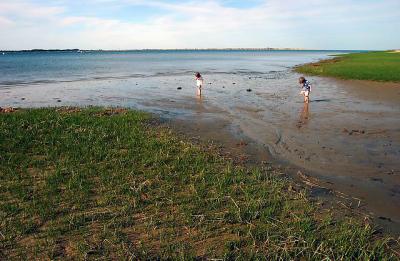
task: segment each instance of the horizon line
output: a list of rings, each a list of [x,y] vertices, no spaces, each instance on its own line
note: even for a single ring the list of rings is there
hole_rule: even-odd
[[[368,49],[318,49],[296,48],[285,48],[263,47],[259,48],[247,47],[241,48],[155,48],[121,49],[91,49],[69,48],[61,49],[57,48],[51,49],[43,49],[39,48],[25,49],[14,50],[10,49],[0,50],[0,52],[38,52],[43,51],[41,52],[52,51],[67,51],[74,52],[72,51],[80,52],[78,51],[85,52],[91,51],[104,52],[114,52],[135,51],[216,51],[233,50],[231,51],[238,50],[243,50],[243,51],[247,50],[251,51],[252,50],[257,51],[257,50],[261,51],[266,50],[266,51],[270,50],[307,51],[389,51],[393,49],[384,50]]]

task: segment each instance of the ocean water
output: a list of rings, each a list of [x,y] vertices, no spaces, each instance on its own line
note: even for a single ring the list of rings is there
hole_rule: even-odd
[[[74,52],[7,52],[3,55],[0,54],[0,88],[13,86],[61,82],[96,80],[102,80],[169,75],[185,75],[199,71],[205,74],[220,73],[265,73],[286,70],[298,64],[305,63],[328,57],[330,55],[346,52],[347,51],[221,51],[136,51],[114,52],[86,52],[82,53]]]

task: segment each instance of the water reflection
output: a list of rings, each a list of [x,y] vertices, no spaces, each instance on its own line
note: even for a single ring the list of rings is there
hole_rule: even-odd
[[[203,96],[196,96],[196,104],[195,111],[197,114],[201,114],[205,112],[206,110],[204,106],[204,100],[205,100]]]
[[[309,103],[304,103],[303,107],[301,111],[300,116],[298,121],[297,126],[299,129],[308,124],[310,118],[309,115]]]

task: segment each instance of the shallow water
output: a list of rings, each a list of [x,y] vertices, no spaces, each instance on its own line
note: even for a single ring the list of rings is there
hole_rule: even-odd
[[[328,52],[271,52],[205,53],[197,55],[190,53],[167,53],[161,58],[153,53],[146,58],[144,54],[107,54],[89,58],[97,61],[85,61],[82,71],[78,70],[72,72],[60,65],[60,72],[45,71],[44,59],[32,62],[41,64],[43,71],[31,68],[27,73],[23,68],[18,68],[18,73],[6,73],[0,77],[0,106],[31,107],[75,105],[94,105],[127,106],[157,113],[167,118],[180,120],[198,126],[198,135],[202,135],[202,130],[207,129],[207,136],[216,140],[223,140],[220,128],[227,128],[235,135],[245,136],[264,149],[258,152],[265,158],[277,159],[320,179],[328,186],[360,199],[375,216],[390,219],[389,223],[400,224],[400,86],[391,84],[381,85],[362,82],[347,82],[315,77],[308,78],[314,86],[309,106],[303,104],[296,81],[299,76],[290,69],[294,65],[326,57]],[[206,82],[203,99],[196,98],[193,71],[202,71]],[[13,63],[1,61],[0,66]],[[22,57],[24,61],[36,58]],[[61,61],[73,59],[62,57]],[[100,60],[106,64],[99,65]]]
[[[0,55],[0,87],[20,85],[92,80],[108,80],[149,76],[178,75],[186,75],[195,71],[200,71],[207,74],[219,72],[226,73],[251,72],[262,73],[273,71],[279,71],[297,64],[307,62],[333,54],[342,53],[338,51],[229,51],[220,50],[209,51],[135,51],[113,52],[86,52],[82,53],[72,52],[6,52],[5,55]]]

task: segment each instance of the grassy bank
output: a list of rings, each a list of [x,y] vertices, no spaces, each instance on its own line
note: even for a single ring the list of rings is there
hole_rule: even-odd
[[[335,219],[329,211],[320,209],[308,199],[306,191],[295,189],[282,175],[268,167],[250,169],[233,165],[229,159],[224,159],[213,148],[194,145],[178,138],[167,129],[150,123],[148,115],[134,111],[110,110],[92,108],[80,110],[35,109],[0,115],[0,240],[0,259],[15,258],[72,258],[91,259],[102,258],[171,258],[187,259],[196,257],[207,258],[245,259],[252,258],[321,260],[325,258],[336,260],[370,260],[395,259],[394,242],[375,233],[371,226],[350,218]]]
[[[370,80],[377,81],[385,81],[400,82],[400,53],[388,52],[368,52],[366,53],[359,53],[340,55],[332,59],[324,60],[319,62],[307,64],[295,68],[295,70],[300,73],[311,75],[326,76],[344,79]]]

